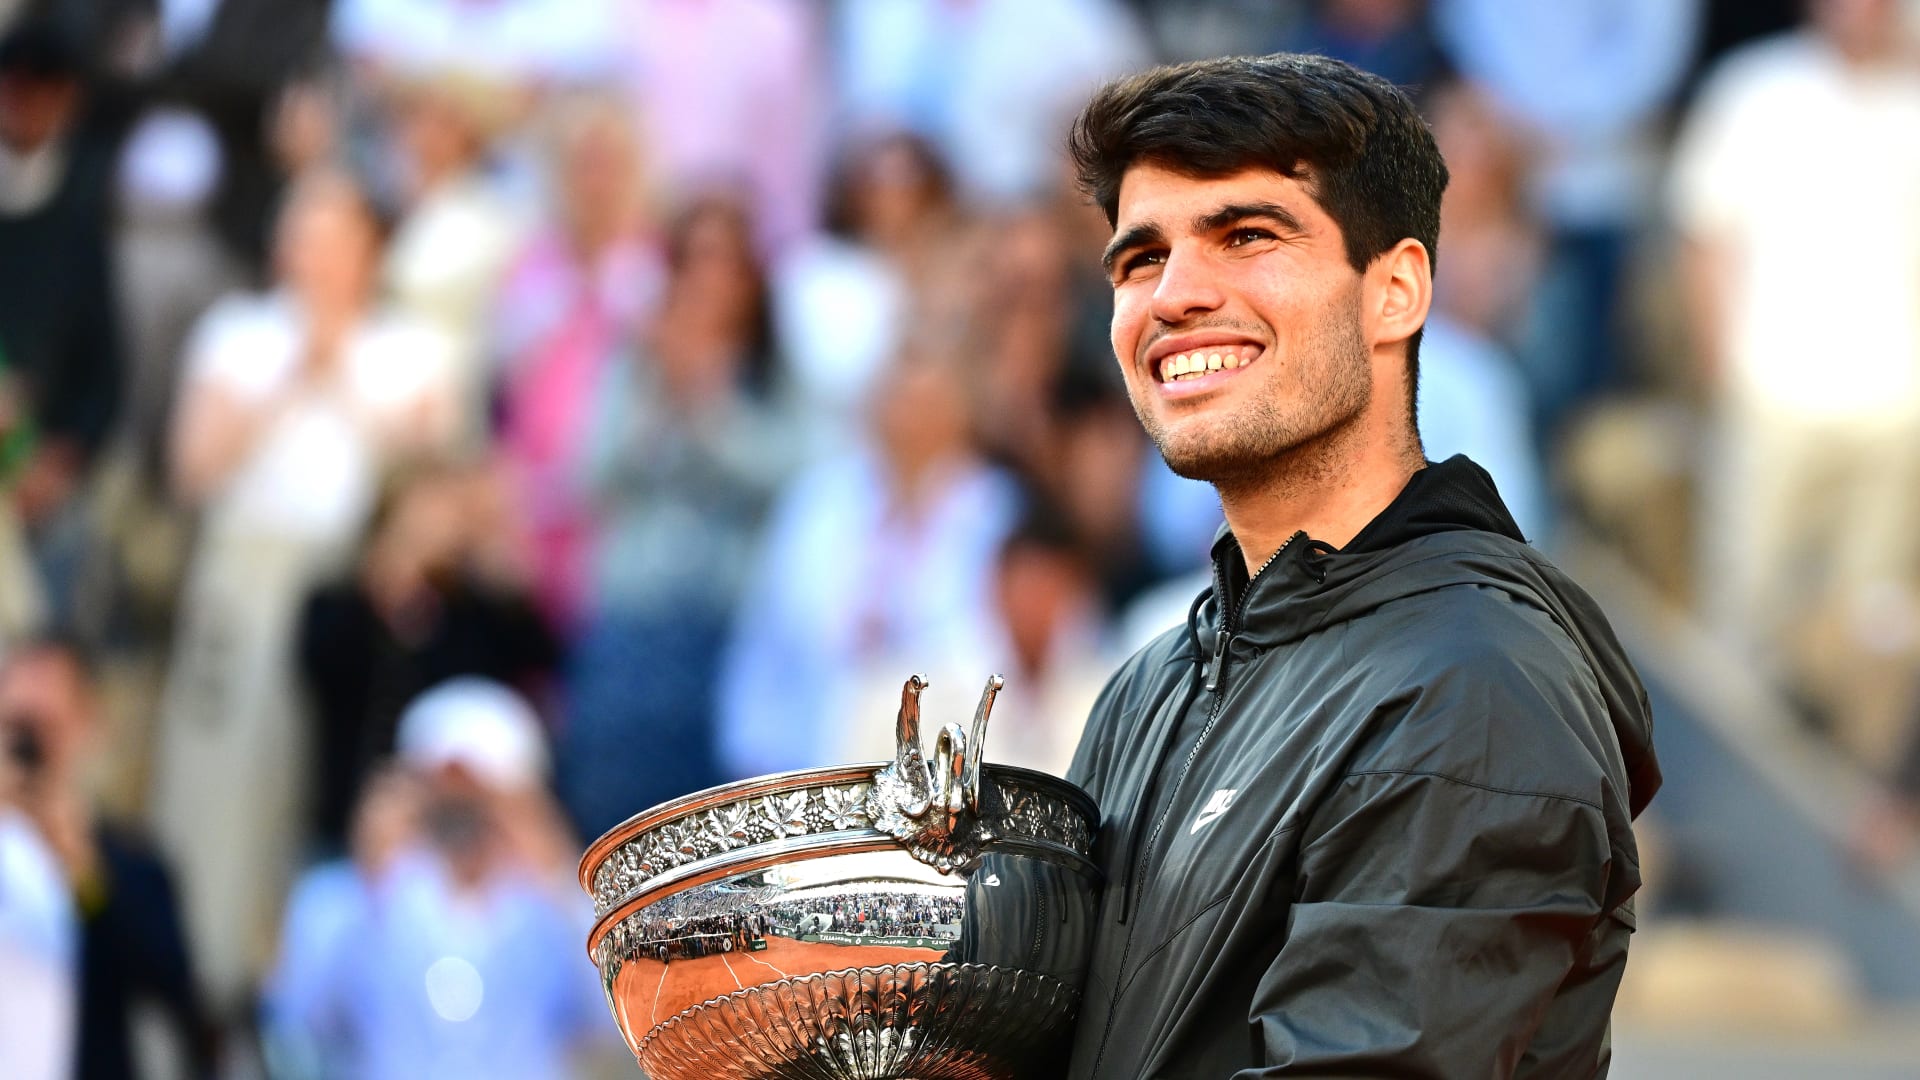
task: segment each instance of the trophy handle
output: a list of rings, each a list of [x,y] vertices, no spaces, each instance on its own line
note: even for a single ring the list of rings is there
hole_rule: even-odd
[[[968,758],[963,783],[968,812],[978,815],[980,809],[980,769],[983,762],[986,730],[991,711],[998,693],[1004,686],[1004,677],[998,673],[988,677],[976,709],[970,734],[965,745]]]
[[[932,791],[920,740],[921,712],[920,699],[922,691],[929,685],[925,676],[917,673],[910,676],[903,685],[896,723],[896,745],[895,774],[905,783],[907,796],[898,809],[907,816],[916,818],[924,814],[929,807]]]
[[[971,735],[956,723],[945,724],[936,737],[933,762],[929,765],[921,744],[920,695],[929,682],[917,673],[904,682],[896,724],[896,754],[893,763],[876,773],[865,803],[875,827],[899,840],[915,857],[945,872],[956,869],[969,870],[977,863],[981,848],[993,838],[993,829],[981,821],[981,769],[986,727],[996,695],[1005,684],[1002,675],[990,676],[976,710]]]

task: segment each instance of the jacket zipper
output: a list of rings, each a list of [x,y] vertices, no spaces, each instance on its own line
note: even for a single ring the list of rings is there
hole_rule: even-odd
[[[1179,772],[1168,791],[1168,803],[1157,821],[1139,861],[1133,889],[1135,906],[1143,896],[1147,873],[1166,822],[1172,813],[1178,793],[1204,745],[1221,716],[1225,696],[1223,682],[1227,654],[1232,638],[1239,627],[1253,590],[1253,583],[1298,541],[1307,535],[1298,530],[1277,548],[1249,578],[1247,586],[1230,611],[1223,612],[1222,626],[1215,632],[1212,654],[1205,668],[1203,687],[1212,697],[1207,721],[1191,747]]]
[[[1221,690],[1227,650],[1248,602],[1254,581],[1277,561],[1281,555],[1307,534],[1297,530],[1249,577],[1248,586],[1229,611],[1223,607],[1221,628],[1215,632],[1212,653],[1204,670],[1203,686],[1213,697],[1207,721],[1198,735],[1168,793],[1168,803],[1158,819],[1138,862],[1139,870],[1123,896],[1122,923],[1128,922],[1125,911],[1134,907],[1144,892],[1147,870],[1166,822],[1171,815],[1176,797],[1200,751],[1220,717],[1225,694]],[[1093,1064],[1094,1071],[1100,1068],[1111,1033],[1115,1011],[1110,1008]],[[1119,969],[1123,979],[1137,926],[1129,926],[1122,948]],[[1224,578],[1216,567],[1215,598],[1225,597]],[[1111,1004],[1117,1004],[1117,995]]]

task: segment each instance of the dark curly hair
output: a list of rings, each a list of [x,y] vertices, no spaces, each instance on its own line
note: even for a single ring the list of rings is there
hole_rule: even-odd
[[[1224,176],[1249,168],[1266,168],[1300,181],[1341,229],[1348,261],[1358,271],[1409,236],[1425,245],[1431,267],[1437,251],[1441,199],[1449,176],[1429,128],[1408,95],[1384,79],[1325,56],[1281,53],[1267,56],[1219,58],[1156,68],[1111,82],[1097,92],[1072,126],[1067,145],[1081,188],[1115,224],[1121,183],[1128,169],[1143,162],[1201,179]],[[1408,342],[1409,378],[1416,376],[1419,333]]]

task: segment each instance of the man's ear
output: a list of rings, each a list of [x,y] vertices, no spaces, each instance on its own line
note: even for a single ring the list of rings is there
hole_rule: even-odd
[[[1374,286],[1372,308],[1367,314],[1372,325],[1372,339],[1375,344],[1392,344],[1407,340],[1425,324],[1431,304],[1432,292],[1431,262],[1425,245],[1412,238],[1404,238],[1392,248],[1376,258],[1367,272]]]

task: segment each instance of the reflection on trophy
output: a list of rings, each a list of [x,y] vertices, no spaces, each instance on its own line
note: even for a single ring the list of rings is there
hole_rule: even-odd
[[[969,731],[951,723],[939,730],[929,757],[921,743],[920,696],[927,682],[916,674],[903,686],[893,762],[812,769],[757,778],[682,797],[638,815],[594,842],[581,863],[581,882],[594,897],[598,918],[588,941],[612,1013],[642,1068],[654,1080],[986,1080],[1057,1076],[1062,1072],[1098,902],[1099,873],[1088,858],[1098,810],[1085,793],[1054,776],[981,762],[985,728],[1002,679],[989,678]]]

